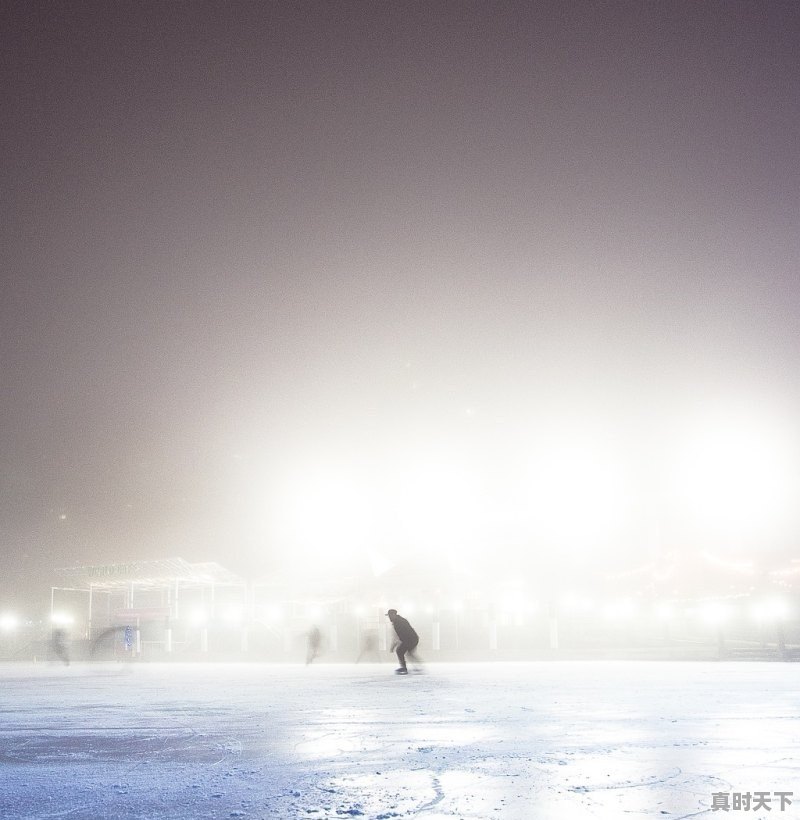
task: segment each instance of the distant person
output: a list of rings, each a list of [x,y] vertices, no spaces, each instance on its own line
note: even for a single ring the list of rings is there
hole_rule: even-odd
[[[315,658],[317,658],[320,652],[321,640],[322,638],[320,630],[316,625],[313,625],[307,634],[307,644],[306,665],[311,664]]]
[[[395,672],[400,675],[408,674],[405,655],[409,655],[415,663],[421,663],[415,651],[419,641],[419,636],[410,624],[408,620],[398,614],[396,609],[389,609],[386,614],[393,626],[397,639],[393,647],[398,658],[400,666]]]
[[[67,666],[71,663],[69,657],[66,641],[66,631],[60,628],[53,629],[51,640],[51,646],[54,656],[59,659]]]

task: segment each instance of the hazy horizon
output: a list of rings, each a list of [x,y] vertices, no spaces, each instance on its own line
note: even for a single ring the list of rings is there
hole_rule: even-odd
[[[0,541],[4,560],[0,605],[20,604],[47,586],[52,567],[179,555],[190,561],[216,560],[238,572],[262,572],[286,556],[330,561],[337,551],[424,554],[432,549],[497,550],[500,557],[558,549],[636,564],[646,547],[793,554],[800,532],[795,500],[800,483],[800,213],[798,8],[792,3],[397,3],[378,8],[351,3],[8,3],[4,5],[3,253]]]

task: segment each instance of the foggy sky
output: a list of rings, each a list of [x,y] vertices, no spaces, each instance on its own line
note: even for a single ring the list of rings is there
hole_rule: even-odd
[[[701,401],[735,401],[797,420],[800,407],[800,94],[797,54],[800,12],[789,2],[407,3],[7,3],[3,4],[3,294],[0,309],[0,549],[4,558],[0,603],[38,592],[55,566],[173,555],[262,571],[282,547],[270,526],[284,478],[318,461],[379,485],[403,457],[471,464],[500,497],[521,468],[515,460],[521,445],[549,422],[577,419],[603,430],[628,454],[668,447],[673,421]],[[389,552],[403,548],[396,530],[381,535]]]

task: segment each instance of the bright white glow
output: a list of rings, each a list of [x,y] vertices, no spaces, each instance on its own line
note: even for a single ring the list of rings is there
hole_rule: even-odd
[[[534,536],[543,543],[585,551],[606,545],[621,533],[632,501],[631,494],[621,462],[610,443],[604,441],[600,432],[573,430],[554,435],[536,444],[531,454],[527,496],[528,522]]]
[[[74,618],[71,614],[64,612],[54,612],[51,616],[51,622],[57,626],[71,626],[74,622]]]
[[[791,438],[774,419],[757,417],[751,413],[729,408],[697,418],[690,424],[676,453],[669,478],[669,490],[677,506],[676,512],[705,535],[715,535],[729,540],[757,537],[761,540],[785,532],[794,510],[798,487],[798,469]]]
[[[783,621],[790,617],[792,613],[792,609],[784,599],[778,598],[769,599],[757,602],[751,607],[751,613],[755,620],[762,623],[767,623]]]
[[[594,604],[592,599],[575,593],[569,593],[562,598],[558,607],[567,614],[581,614],[590,612],[593,608]]]
[[[388,448],[381,452],[380,464],[360,458],[351,451],[302,454],[247,493],[247,527],[261,536],[267,535],[282,548],[284,561],[301,565],[310,572],[326,571],[333,567],[340,571],[343,560],[368,564],[378,577],[394,566],[396,550],[436,557],[453,554],[461,558],[484,543],[480,534],[488,532],[478,471],[457,451],[435,451],[435,447],[394,451]]]
[[[284,477],[280,486],[271,493],[272,513],[275,536],[285,546],[287,557],[316,569],[341,564],[342,560],[366,551],[374,528],[374,511],[373,494],[368,484],[359,481],[352,468],[345,465],[299,464]]]
[[[242,622],[244,613],[242,608],[237,606],[232,606],[225,610],[223,616],[223,620],[227,623],[233,625],[239,624]]]
[[[400,611],[405,614],[412,615],[416,612],[416,606],[414,602],[410,601],[406,601],[402,603]]]
[[[208,618],[207,613],[201,609],[194,609],[189,613],[188,618],[189,624],[196,627],[206,625]]]
[[[365,606],[360,604],[353,607],[353,615],[358,618],[362,618],[366,615],[366,611],[367,611]]]
[[[273,624],[281,622],[284,617],[283,609],[277,605],[264,607],[263,616],[266,621]]]
[[[654,614],[657,619],[661,621],[667,621],[673,619],[676,615],[674,607],[672,604],[665,602],[660,602],[654,605]]]
[[[518,616],[534,612],[538,607],[537,603],[531,600],[521,592],[510,592],[498,602],[498,607],[501,612]]]
[[[12,613],[5,613],[0,616],[0,630],[4,632],[11,632],[17,629],[19,625],[19,617]]]
[[[457,613],[463,611],[464,606],[462,600],[454,600],[451,605],[451,610]]]
[[[522,610],[523,600],[520,594],[510,593],[499,602],[498,606],[501,611],[505,613],[514,613]]]
[[[718,551],[748,549],[759,534],[765,548],[787,545],[773,536],[792,531],[780,522],[800,521],[800,508],[793,514],[790,498],[800,496],[800,455],[796,428],[774,422],[767,411],[740,412],[730,403],[673,427],[673,409],[651,430],[646,423],[625,430],[621,417],[575,402],[575,407],[547,408],[497,429],[472,424],[469,435],[413,428],[386,439],[373,429],[363,442],[327,437],[292,446],[271,461],[266,455],[239,494],[244,524],[253,539],[269,540],[282,564],[292,564],[309,575],[370,569],[377,578],[388,573],[400,555],[428,560],[427,569],[438,572],[447,557],[467,570],[481,572],[487,585],[504,584],[509,564],[529,571],[539,555],[548,554],[548,562],[580,561],[576,569],[591,569],[590,564],[612,566],[606,559],[678,544]],[[576,575],[575,584],[585,584],[583,575]]]
[[[719,626],[729,620],[732,614],[729,605],[719,601],[713,601],[702,605],[699,609],[699,613],[701,620],[707,624],[714,626]]]
[[[624,599],[607,603],[603,608],[603,614],[608,620],[617,621],[625,621],[629,620],[635,616],[637,611],[636,605],[630,600]]]
[[[322,616],[323,612],[323,608],[318,604],[312,604],[306,607],[306,614],[307,618],[313,621],[319,620]]]
[[[428,452],[406,454],[396,460],[391,478],[387,480],[382,501],[382,515],[389,521],[395,522],[396,532],[402,543],[410,545],[415,551],[430,555],[450,555],[459,560],[483,546],[481,536],[486,528],[486,512],[479,478],[473,466],[453,452],[444,457]]]
[[[376,577],[383,575],[395,566],[395,562],[390,558],[374,550],[370,550],[366,556],[373,574]]]
[[[756,569],[754,561],[750,560],[729,560],[703,550],[700,555],[709,565],[719,568],[729,573],[735,573],[744,576],[752,576]]]

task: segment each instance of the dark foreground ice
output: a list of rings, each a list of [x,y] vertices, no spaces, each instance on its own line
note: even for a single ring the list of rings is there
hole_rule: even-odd
[[[771,663],[546,662],[542,663],[428,665],[424,674],[393,677],[390,665],[233,665],[223,664],[56,667],[13,664],[0,666],[0,817],[85,819],[304,818],[426,818],[578,820],[693,817],[800,818],[800,665]],[[713,810],[714,795],[749,793],[768,793],[770,810]],[[778,802],[777,792],[794,792],[791,804]]]

